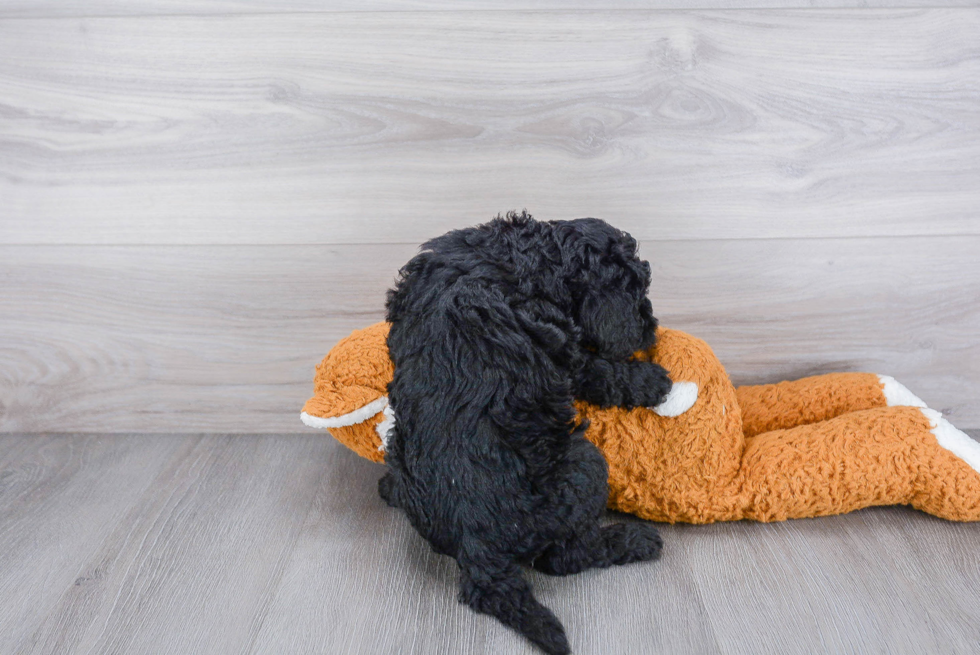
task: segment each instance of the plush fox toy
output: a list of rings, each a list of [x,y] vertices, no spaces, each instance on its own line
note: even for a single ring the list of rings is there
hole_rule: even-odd
[[[744,519],[768,521],[839,514],[874,505],[906,504],[948,520],[980,521],[980,444],[961,432],[892,378],[866,373],[835,373],[768,385],[734,387],[707,343],[682,332],[660,328],[656,344],[650,351],[636,353],[636,358],[656,361],[669,371],[675,386],[664,403],[655,408],[604,409],[582,402],[576,404],[581,418],[591,420],[586,435],[604,453],[609,465],[609,507],[655,521],[699,523]],[[394,372],[385,345],[389,325],[380,323],[354,333],[337,344],[317,367],[314,396],[305,404],[301,417],[308,426],[328,429],[333,436],[363,457],[382,463],[387,432],[395,422],[384,395]]]

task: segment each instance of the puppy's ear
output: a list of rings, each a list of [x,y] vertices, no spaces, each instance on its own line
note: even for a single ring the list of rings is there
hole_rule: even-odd
[[[627,234],[622,241],[613,243],[605,253],[589,247],[585,248],[582,271],[576,285],[579,293],[579,324],[583,331],[583,343],[607,359],[625,359],[636,351],[650,347],[654,344],[657,325],[650,302],[646,295],[651,275],[649,264],[635,256],[635,242]]]
[[[649,308],[649,300],[645,297],[640,300],[640,308],[634,295],[625,291],[617,290],[611,292],[602,288],[586,291],[579,306],[578,324],[582,329],[582,343],[604,358],[615,360],[628,359],[635,351],[652,346],[657,323]]]

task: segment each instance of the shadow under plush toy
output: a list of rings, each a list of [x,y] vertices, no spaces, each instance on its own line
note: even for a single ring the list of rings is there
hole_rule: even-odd
[[[602,409],[584,402],[575,402],[580,416],[591,421],[585,436],[601,449],[609,464],[609,507],[655,521],[698,523],[744,519],[768,521],[839,514],[870,506],[906,504],[947,520],[980,521],[980,444],[961,432],[892,378],[866,373],[835,373],[767,385],[734,387],[707,343],[682,332],[659,328],[656,345],[648,352],[635,353],[637,358],[657,362],[669,371],[675,385],[666,401],[655,409]],[[394,371],[386,347],[388,324],[380,323],[354,333],[337,344],[317,367],[314,396],[305,404],[301,417],[308,426],[328,429],[335,438],[365,458],[383,463],[385,436],[395,419],[388,407],[385,393]]]

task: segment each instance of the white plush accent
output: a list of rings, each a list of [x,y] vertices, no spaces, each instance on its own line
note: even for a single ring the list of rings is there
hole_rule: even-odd
[[[930,421],[932,425],[931,432],[936,436],[937,442],[941,446],[966,462],[972,468],[980,474],[980,444],[948,422],[939,412],[928,408],[924,408],[920,410]]]
[[[301,413],[301,419],[305,425],[315,428],[330,428],[345,427],[360,423],[372,417],[383,410],[387,405],[387,397],[381,395],[381,397],[349,413],[340,416],[323,418],[310,415],[304,412]]]
[[[664,417],[676,417],[690,409],[694,404],[698,397],[698,388],[696,383],[692,382],[674,382],[671,390],[665,399],[658,406],[651,408],[657,414]]]
[[[380,437],[382,442],[378,449],[378,450],[383,452],[387,449],[388,439],[390,430],[395,427],[395,418],[394,413],[390,405],[386,403],[383,410],[384,416],[383,420],[375,427],[376,431]]]
[[[888,406],[909,406],[925,408],[926,404],[903,385],[890,376],[878,375],[879,380],[883,385],[883,392]]]

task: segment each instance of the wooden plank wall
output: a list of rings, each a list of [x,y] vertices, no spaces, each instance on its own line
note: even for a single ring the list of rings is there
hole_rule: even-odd
[[[662,322],[708,339],[737,382],[762,382],[833,370],[870,370],[894,375],[962,428],[980,428],[980,11],[976,2],[822,2],[716,1],[688,11],[679,3],[482,0],[461,11],[441,2],[185,2],[178,0],[71,2],[0,0],[0,431],[294,431],[315,365],[337,338],[382,317],[383,293],[420,241],[451,228],[481,222],[502,211],[525,207],[542,219],[600,216],[634,233],[655,270],[652,300]]]

